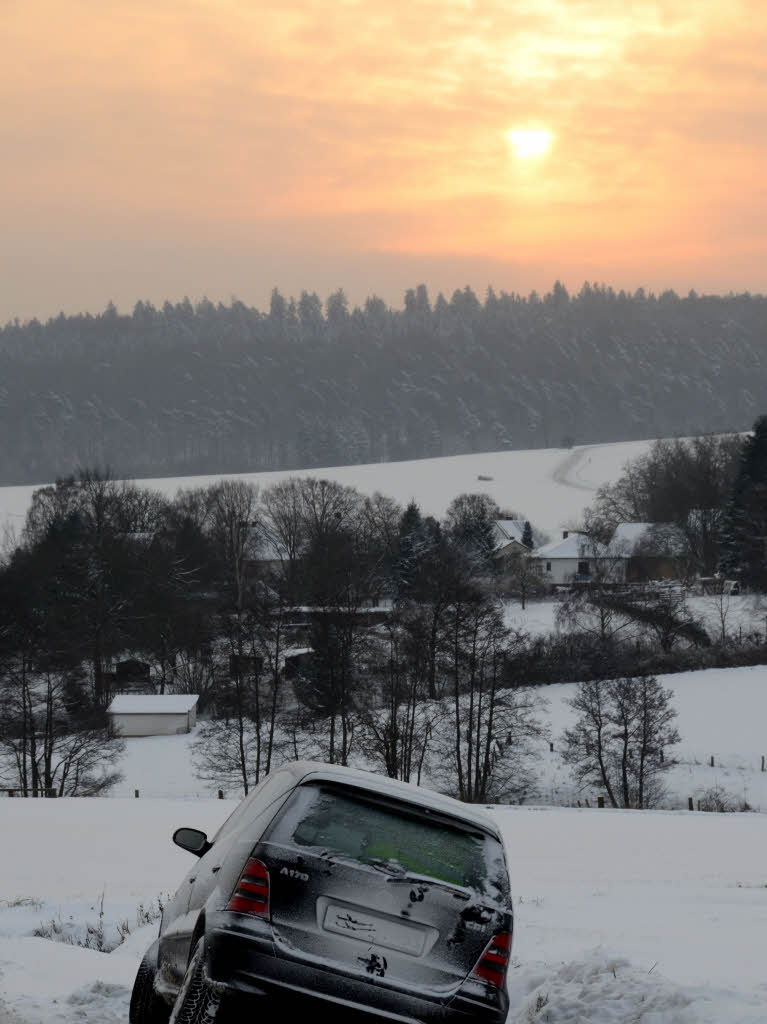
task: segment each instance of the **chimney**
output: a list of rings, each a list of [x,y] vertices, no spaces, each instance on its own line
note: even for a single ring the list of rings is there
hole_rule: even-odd
[[[564,530],[562,536],[563,540],[568,538],[569,532],[570,531]]]

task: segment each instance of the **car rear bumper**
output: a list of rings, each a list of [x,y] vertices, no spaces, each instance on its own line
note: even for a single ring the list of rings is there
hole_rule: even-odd
[[[509,1000],[505,991],[492,992],[493,1003],[486,998],[474,998],[470,991],[461,991],[444,1002],[341,974],[277,954],[273,943],[264,930],[261,934],[252,932],[247,925],[238,924],[230,914],[215,914],[206,924],[206,978],[212,986],[224,992],[279,999],[280,1013],[288,1003],[293,1011],[305,1007],[308,1013],[321,1002],[334,1004],[334,1015],[345,1016],[344,1010],[357,1017],[364,1013],[372,1020],[393,1021],[412,1024],[431,1021],[500,1024],[506,1020]]]

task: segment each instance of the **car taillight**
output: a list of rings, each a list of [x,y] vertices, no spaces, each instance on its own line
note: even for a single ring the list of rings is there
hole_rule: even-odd
[[[227,906],[227,910],[265,917],[269,917],[269,875],[266,865],[251,857],[247,863],[241,875],[236,888]]]
[[[476,966],[472,972],[472,976],[499,988],[503,986],[509,961],[511,942],[511,935],[507,932],[502,932],[493,937],[486,947]]]

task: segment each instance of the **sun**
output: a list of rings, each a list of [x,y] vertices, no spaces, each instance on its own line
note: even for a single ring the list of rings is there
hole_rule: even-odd
[[[511,130],[506,134],[511,145],[516,159],[526,160],[546,155],[552,143],[552,135],[548,130],[540,128],[520,128]]]

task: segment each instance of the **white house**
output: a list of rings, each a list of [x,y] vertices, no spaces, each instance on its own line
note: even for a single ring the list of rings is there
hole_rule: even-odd
[[[562,538],[536,549],[531,556],[539,563],[541,577],[544,583],[552,586],[569,584],[578,580],[588,580],[595,566],[597,553],[595,542],[586,535],[573,531],[563,531]]]
[[[163,735],[173,735],[187,733],[196,725],[196,707],[199,695],[145,695],[121,695],[114,698],[107,710],[113,730],[124,737]]]
[[[607,544],[601,544],[588,536],[574,531],[563,531],[562,538],[535,550],[533,556],[539,566],[539,572],[544,583],[552,586],[591,581],[598,574],[603,581],[608,583],[641,582],[654,579],[673,579],[679,576],[679,564],[686,547],[684,540],[678,529],[669,524],[622,523],[617,525],[612,540]]]

